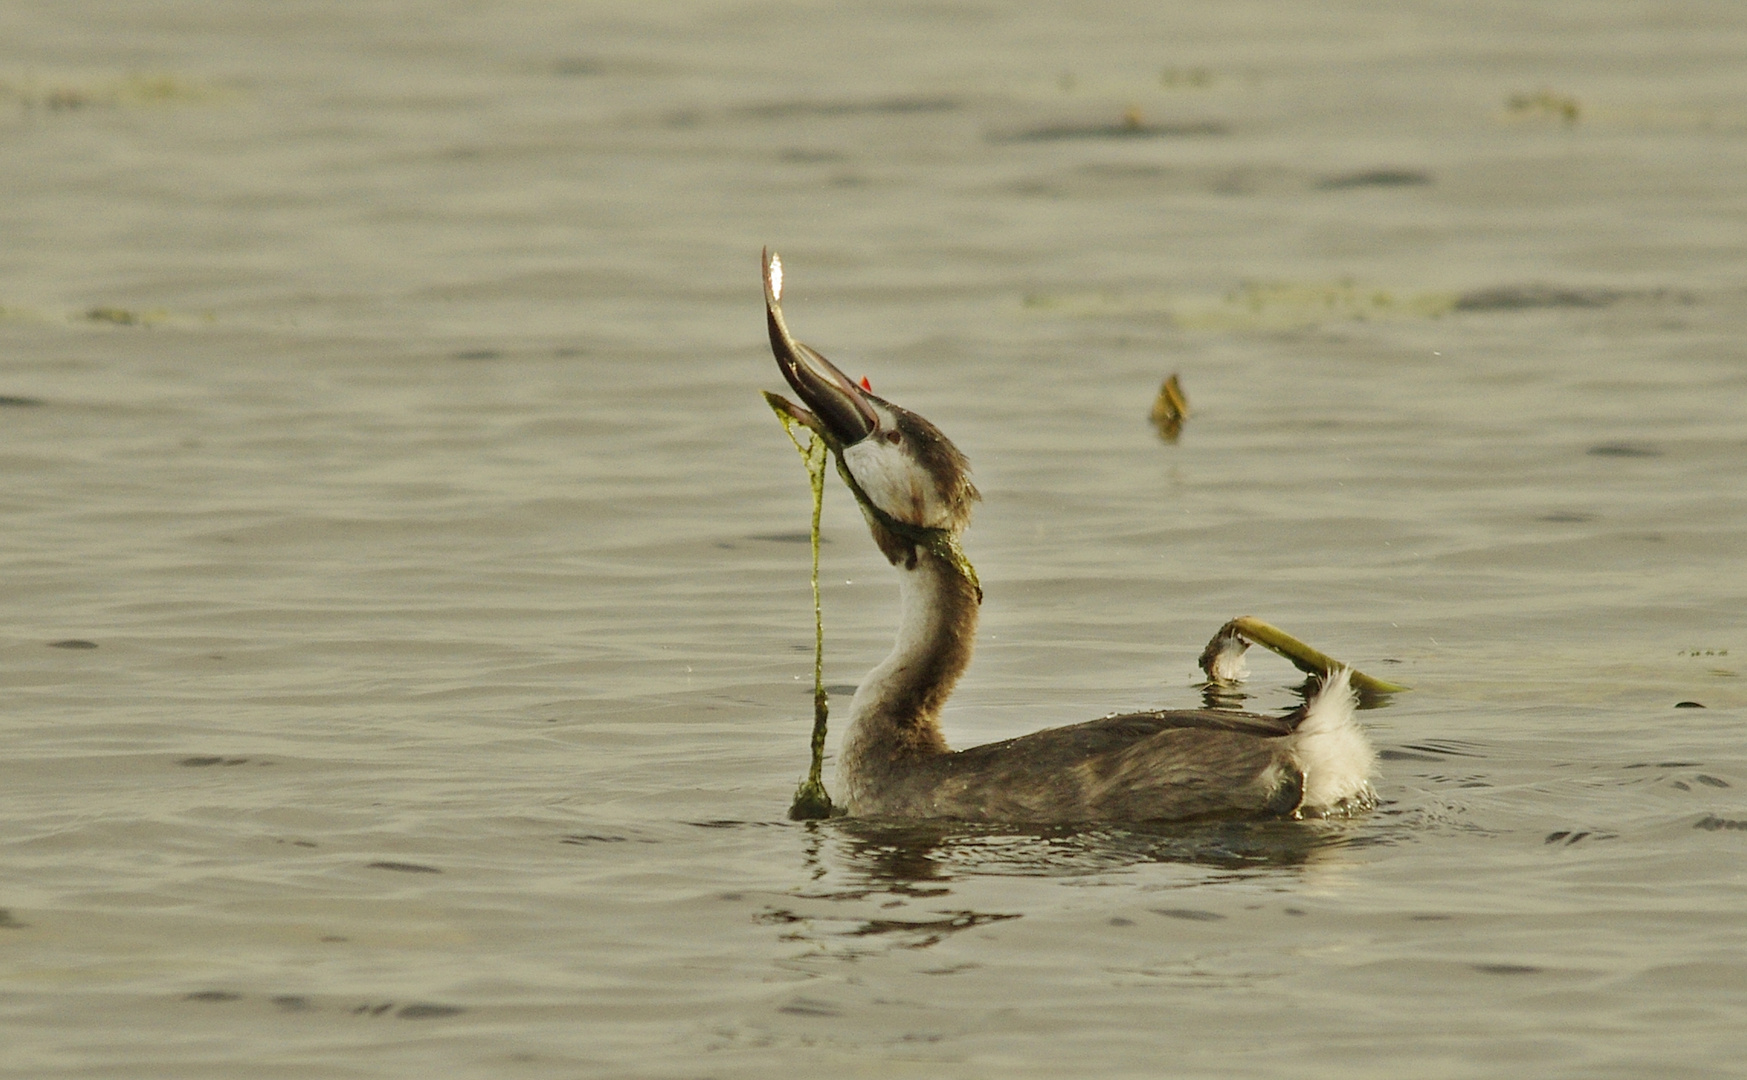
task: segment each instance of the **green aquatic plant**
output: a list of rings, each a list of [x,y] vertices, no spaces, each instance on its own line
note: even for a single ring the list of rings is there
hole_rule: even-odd
[[[163,312],[147,312],[103,306],[98,306],[87,310],[83,316],[86,321],[119,325],[146,325],[163,320]]]
[[[1129,293],[1113,290],[1026,294],[1022,302],[1025,309],[1072,317],[1161,316],[1180,329],[1211,331],[1272,331],[1316,326],[1340,322],[1398,321],[1440,318],[1457,309],[1462,296],[1454,292],[1401,293],[1362,285],[1351,278],[1332,281],[1245,281],[1217,299],[1156,293]]]
[[[1246,282],[1226,294],[1218,308],[1176,314],[1175,321],[1183,325],[1198,325],[1210,328],[1245,325],[1278,326],[1305,325],[1344,320],[1362,321],[1413,318],[1436,318],[1452,310],[1457,298],[1453,294],[1429,293],[1400,296],[1388,290],[1364,287],[1349,278],[1334,282]]]
[[[811,431],[804,447],[794,430],[800,419],[778,404],[782,399],[767,393],[766,397],[807,468],[812,495],[811,528],[811,579],[815,626],[814,688],[814,722],[811,740],[811,758],[808,777],[799,785],[789,811],[792,820],[816,820],[831,816],[833,807],[822,780],[823,757],[828,718],[828,695],[823,683],[823,630],[819,570],[822,508],[827,444],[821,433]]]
[[[1506,107],[1513,116],[1531,119],[1558,119],[1568,126],[1577,125],[1584,110],[1576,98],[1569,95],[1558,94],[1546,87],[1535,93],[1520,93],[1511,95],[1507,100]]]
[[[185,326],[216,323],[218,317],[212,312],[180,312],[161,308],[151,309],[135,309],[104,306],[96,306],[83,311],[67,313],[66,318],[69,322],[81,322],[134,327],[151,327],[169,324]]]
[[[235,90],[194,78],[166,72],[135,72],[124,76],[81,80],[60,80],[50,83],[42,83],[33,78],[17,81],[0,79],[0,101],[11,100],[23,108],[60,112],[94,108],[140,108],[221,103],[239,96]]]

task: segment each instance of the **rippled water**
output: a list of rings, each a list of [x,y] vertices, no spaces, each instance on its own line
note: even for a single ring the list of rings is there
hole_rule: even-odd
[[[19,1076],[411,1076],[1730,1075],[1744,1050],[1747,598],[1747,112],[1739,81],[1747,24],[1729,3],[1504,5],[878,6],[14,3],[0,10],[0,588],[6,751],[0,758],[0,1073]],[[955,437],[987,498],[966,544],[988,592],[981,651],[946,720],[957,746],[1137,706],[1197,705],[1195,654],[1226,618],[1254,613],[1413,691],[1362,715],[1384,755],[1380,810],[1350,823],[1047,832],[785,821],[810,722],[804,475],[756,390],[780,386],[763,339],[756,256],[767,242],[785,254],[796,333]],[[848,499],[834,487],[825,514],[828,681],[846,690],[888,647],[896,594]],[[1144,422],[1161,378],[1180,371],[1193,413],[1175,446]],[[1290,705],[1291,669],[1258,657],[1251,706]]]

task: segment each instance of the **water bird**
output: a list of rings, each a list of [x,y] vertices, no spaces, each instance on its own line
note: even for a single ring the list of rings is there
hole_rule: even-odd
[[[958,542],[979,496],[964,454],[930,421],[872,393],[789,333],[781,306],[782,260],[767,249],[762,260],[770,347],[786,381],[804,405],[767,393],[773,405],[823,438],[863,511],[875,544],[897,572],[901,601],[898,635],[892,653],[862,680],[853,698],[837,766],[838,786],[849,816],[1037,824],[1162,821],[1239,817],[1314,818],[1362,810],[1375,804],[1369,779],[1377,757],[1356,722],[1350,669],[1336,668],[1302,707],[1283,717],[1214,709],[1151,711],[1121,714],[956,751],[949,749],[939,723],[941,709],[971,661],[983,591]]]

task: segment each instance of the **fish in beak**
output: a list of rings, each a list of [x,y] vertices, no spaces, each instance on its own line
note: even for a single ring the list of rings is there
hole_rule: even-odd
[[[855,445],[879,429],[879,418],[861,389],[832,363],[808,346],[795,340],[787,330],[780,303],[783,280],[781,258],[767,249],[763,253],[763,277],[770,343],[782,375],[811,411],[789,406],[796,419],[845,447]]]

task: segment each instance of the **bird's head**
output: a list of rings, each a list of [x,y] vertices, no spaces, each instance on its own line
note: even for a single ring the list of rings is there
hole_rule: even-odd
[[[944,530],[956,536],[969,524],[971,504],[980,497],[970,479],[968,461],[942,432],[923,417],[886,401],[857,384],[815,350],[793,339],[786,326],[781,307],[782,265],[778,256],[766,250],[762,259],[769,334],[773,353],[785,378],[806,407],[767,394],[777,406],[821,436],[835,450],[866,501],[894,521],[914,529]],[[914,541],[895,534],[870,513],[870,525],[883,552],[895,563],[911,555]]]

